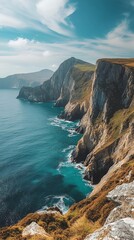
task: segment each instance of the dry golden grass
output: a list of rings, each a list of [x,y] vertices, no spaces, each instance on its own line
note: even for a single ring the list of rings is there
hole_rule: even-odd
[[[87,72],[87,70],[86,69],[84,73],[84,69],[82,72],[82,68],[86,68],[86,66],[77,65],[76,66],[81,66],[81,68],[76,68],[76,67],[73,69],[73,73],[72,75],[75,81],[74,92],[73,90],[72,96],[71,103],[76,104],[80,104],[84,102],[88,105],[87,106],[89,105],[89,101],[91,93],[92,85],[92,80],[89,76],[89,79],[86,75],[85,77],[85,72]],[[91,75],[92,77],[92,73],[95,71],[91,71]],[[88,68],[92,67],[93,66],[88,66]]]
[[[86,64],[77,64],[76,63],[75,68],[78,68],[80,71],[85,72],[91,71],[95,71],[96,65]]]
[[[105,221],[111,210],[114,208],[115,204],[111,201],[109,201],[106,197],[109,191],[113,190],[117,185],[119,185],[124,182],[127,182],[126,178],[124,177],[128,175],[130,171],[132,171],[131,176],[130,183],[133,179],[134,181],[134,159],[129,162],[128,162],[121,166],[121,168],[115,171],[114,176],[114,178],[112,175],[110,179],[101,190],[100,192],[90,198],[85,199],[71,207],[71,208],[68,214],[68,218],[71,213],[76,211],[76,215],[78,211],[80,216],[81,216],[85,214],[88,220],[93,222],[94,223],[98,223],[98,225],[103,225],[103,224]],[[70,220],[73,222],[73,219]]]

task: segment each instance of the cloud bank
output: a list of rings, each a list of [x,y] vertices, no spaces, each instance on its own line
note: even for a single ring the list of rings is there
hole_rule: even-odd
[[[61,43],[50,43],[40,42],[23,38],[12,39],[6,42],[0,42],[0,61],[1,63],[0,68],[0,72],[1,76],[5,76],[10,74],[22,72],[29,72],[39,70],[45,68],[49,68],[55,70],[59,65],[63,61],[68,58],[72,56],[79,58],[92,63],[95,63],[98,58],[125,57],[134,57],[134,33],[130,31],[128,26],[129,24],[127,20],[124,20],[111,31],[103,38],[91,39],[75,40],[67,40]]]

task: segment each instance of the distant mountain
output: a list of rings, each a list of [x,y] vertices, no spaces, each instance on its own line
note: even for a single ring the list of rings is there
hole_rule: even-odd
[[[41,84],[45,81],[49,79],[53,74],[53,71],[52,71],[48,69],[45,69],[37,72],[29,73],[16,74],[8,76],[4,78],[0,78],[0,89],[4,89],[4,88],[8,89],[13,88],[17,88],[19,89],[23,87],[24,86],[31,87],[35,87]]]

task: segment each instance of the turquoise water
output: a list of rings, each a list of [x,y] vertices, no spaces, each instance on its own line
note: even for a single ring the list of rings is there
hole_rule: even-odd
[[[19,100],[16,99],[18,92],[17,90],[0,90],[0,226],[10,225],[15,223],[28,213],[44,209],[48,206],[55,205],[59,207],[65,212],[71,204],[84,198],[91,191],[91,187],[82,178],[82,170],[78,169],[76,165],[70,162],[70,155],[80,137],[74,130],[76,123],[60,120],[56,117],[62,109],[53,107],[53,103],[37,104]]]

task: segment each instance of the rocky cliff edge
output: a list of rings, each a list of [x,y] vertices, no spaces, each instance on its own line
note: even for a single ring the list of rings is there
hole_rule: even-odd
[[[134,150],[131,145],[134,145],[134,67],[128,65],[129,60],[122,64],[122,62],[113,59],[113,60],[102,59],[97,61],[97,67],[94,76],[91,94],[90,99],[89,109],[84,117],[81,121],[81,129],[83,124],[87,126],[86,127],[85,132],[82,138],[78,143],[77,147],[73,153],[73,161],[78,162],[82,162],[86,167],[85,178],[89,180],[94,184],[98,183],[103,176],[107,173],[110,167],[125,159],[128,161],[132,159],[134,155]]]

